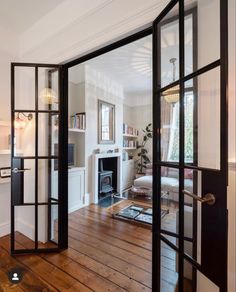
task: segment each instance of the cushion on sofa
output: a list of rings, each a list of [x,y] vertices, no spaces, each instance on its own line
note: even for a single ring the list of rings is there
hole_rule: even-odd
[[[179,189],[179,182],[177,178],[165,177],[162,176],[161,178],[162,190],[165,191],[169,192],[178,193]],[[152,188],[152,177],[151,175],[147,175],[138,178],[134,180],[134,186],[145,187]],[[185,189],[191,191],[192,191],[192,180],[190,179],[185,179]]]

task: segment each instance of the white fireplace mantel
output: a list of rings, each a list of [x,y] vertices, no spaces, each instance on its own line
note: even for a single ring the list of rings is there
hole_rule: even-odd
[[[104,158],[110,158],[117,157],[117,192],[121,192],[122,190],[122,153],[118,152],[113,152],[115,153],[105,153],[93,154],[92,160],[93,178],[93,183],[92,187],[93,193],[93,199],[94,203],[98,203],[98,175],[99,163],[99,159]]]

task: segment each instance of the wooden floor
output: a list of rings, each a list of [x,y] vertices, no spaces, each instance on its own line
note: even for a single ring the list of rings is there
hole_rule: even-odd
[[[0,291],[80,291],[78,292],[97,291],[103,292],[110,291],[151,291],[151,281],[152,277],[151,272],[151,251],[152,247],[151,238],[151,230],[124,222],[112,218],[111,214],[126,206],[130,201],[126,200],[120,202],[113,207],[107,208],[102,208],[95,205],[91,205],[69,215],[69,249],[57,254],[24,255],[12,257],[9,254],[10,236],[0,237]],[[168,247],[163,244],[162,249],[161,278],[162,276],[162,292],[168,292],[177,291],[176,287],[177,277],[175,270],[175,253]],[[24,277],[21,283],[17,285],[10,284],[7,277],[6,272],[12,267],[20,267],[24,269]],[[27,247],[29,240],[24,236],[18,233],[17,238],[17,247]],[[166,220],[169,225],[171,226],[170,222]]]

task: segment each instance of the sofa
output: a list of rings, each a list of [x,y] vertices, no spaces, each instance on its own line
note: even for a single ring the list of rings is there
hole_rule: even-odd
[[[169,196],[169,200],[175,201],[178,202],[179,200],[179,186],[178,173],[178,169],[168,168],[164,167],[162,170],[161,177],[161,190],[164,192],[168,192]],[[147,166],[147,167],[145,175],[142,176],[135,179],[133,185],[137,187],[144,187],[152,189],[152,179],[153,181],[152,172],[152,166],[151,164]],[[185,176],[184,185],[185,183],[185,189],[192,192],[193,184],[192,171],[186,171]],[[185,203],[190,204],[192,203],[192,199],[188,197],[185,196]]]

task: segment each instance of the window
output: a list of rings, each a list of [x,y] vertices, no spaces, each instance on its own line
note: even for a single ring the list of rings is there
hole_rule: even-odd
[[[193,161],[193,104],[194,106],[193,97],[193,93],[194,92],[190,91],[185,93],[185,162],[190,163],[194,162]],[[178,162],[179,160],[179,102],[177,102],[173,107],[173,117],[171,126],[170,139],[169,147],[168,152],[168,161]]]

